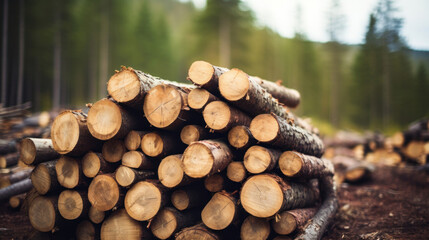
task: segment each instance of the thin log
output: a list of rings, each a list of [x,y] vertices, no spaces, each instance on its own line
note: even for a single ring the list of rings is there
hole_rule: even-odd
[[[87,192],[81,191],[69,190],[65,190],[60,193],[58,200],[58,208],[60,215],[64,218],[68,220],[74,220],[88,215],[89,207],[90,209],[90,204],[88,200]]]
[[[279,167],[283,174],[288,177],[314,178],[319,178],[323,176],[334,175],[334,167],[332,163],[328,160],[322,158],[318,158],[313,156],[306,155],[293,151],[286,151],[280,156],[279,161]]]
[[[102,225],[101,230],[101,239],[108,240],[123,239],[125,238],[131,240],[139,240],[152,239],[151,234],[145,229],[141,223],[131,218],[124,209],[121,209],[116,211],[105,220]]]
[[[189,107],[199,112],[202,112],[206,105],[210,103],[211,102],[220,100],[219,98],[212,94],[208,91],[202,88],[195,88],[190,91],[188,95],[188,101]]]
[[[6,168],[17,165],[20,158],[20,153],[18,152],[14,153],[11,153],[4,156],[0,157],[0,168]]]
[[[222,230],[226,228],[237,218],[238,214],[238,205],[237,207],[238,201],[231,194],[224,192],[216,192],[213,196],[209,202],[205,206],[201,213],[201,218],[204,224],[209,228],[215,230]]]
[[[249,126],[251,121],[250,117],[246,114],[239,110],[235,108],[230,106],[224,102],[220,101],[213,101],[204,108],[203,113],[204,120],[207,126],[208,127],[218,132],[222,133],[226,132],[235,126],[241,125],[245,126]]]
[[[121,160],[123,155],[125,154],[126,150],[125,146],[122,140],[118,139],[112,139],[107,141],[103,144],[102,151],[102,155],[105,160],[111,163],[115,163],[120,161]]]
[[[232,128],[228,133],[228,140],[229,144],[238,150],[244,150],[244,151],[248,149],[255,144],[256,144],[256,140],[251,133],[249,128],[246,126],[239,125]]]
[[[95,177],[92,181],[88,189],[88,198],[93,207],[100,211],[107,211],[119,206],[122,204],[120,200],[123,196],[117,183],[114,178],[113,174],[103,174]]]
[[[128,187],[139,181],[145,180],[147,179],[154,178],[155,174],[154,172],[150,171],[139,170],[133,169],[125,166],[121,166],[116,170],[115,174],[115,178],[119,185],[123,187]]]
[[[29,179],[24,179],[24,180],[17,182],[4,188],[0,189],[0,201],[6,200],[12,197],[20,194],[25,193],[31,190],[33,186],[31,180]]]
[[[57,162],[56,160],[54,161],[50,161],[42,163],[36,166],[31,174],[31,180],[35,189],[40,195],[44,195],[51,192],[54,192],[62,188],[59,182],[58,181],[56,172],[55,167]]]
[[[129,131],[124,140],[125,147],[130,151],[134,151],[141,147],[141,140],[143,136],[147,133],[149,132],[145,131],[139,131],[131,130],[133,131]]]
[[[278,234],[283,235],[287,235],[292,233],[296,231],[302,230],[309,220],[314,216],[317,211],[317,208],[304,208],[302,209],[297,209],[281,212],[276,218],[272,220],[272,226],[274,231]]]
[[[181,159],[182,157],[181,153],[176,155],[172,155],[168,156],[161,161],[158,168],[158,177],[160,181],[164,186],[168,188],[172,188],[178,186],[182,186],[191,183],[195,180],[187,176],[184,172],[182,167],[182,163]]]
[[[234,182],[241,182],[245,180],[248,174],[244,165],[243,162],[239,161],[234,161],[230,163],[227,168],[227,172],[226,176],[229,177],[227,178]]]
[[[150,228],[154,236],[160,239],[167,239],[172,236],[178,231],[183,228],[190,226],[194,224],[199,220],[199,216],[198,212],[180,212],[173,208],[163,208],[154,218],[151,222]]]
[[[37,196],[34,200],[30,202],[28,215],[31,225],[37,230],[41,232],[49,232],[53,230],[57,226],[61,223],[62,219],[59,213],[57,206],[58,196],[48,196],[50,197],[42,196]]]
[[[249,148],[246,152],[244,156],[243,162],[245,167],[247,171],[254,174],[258,174],[263,172],[267,172],[273,170],[277,165],[281,152],[277,150],[255,145]]]
[[[90,206],[88,213],[88,217],[93,223],[97,224],[101,223],[105,219],[105,215],[106,215],[104,211],[101,211],[97,209],[93,206]]]
[[[112,163],[105,161],[101,153],[89,152],[82,157],[82,170],[84,175],[89,178],[93,178],[97,175],[99,174],[110,173],[114,172],[117,166],[117,164]]]
[[[179,233],[176,234],[175,239],[178,240],[190,240],[188,239],[197,240],[221,240],[221,239],[218,234],[210,230],[205,226],[201,222],[201,224],[194,225],[194,226],[182,229]]]
[[[281,85],[281,81],[274,82],[255,77],[256,82],[263,88],[267,90],[267,92],[268,92],[281,103],[287,106],[292,108],[296,108],[299,105],[300,101],[300,94],[297,90],[289,88],[287,88]]]
[[[25,193],[23,194],[17,195],[9,198],[8,204],[10,208],[15,209],[19,209],[22,205],[24,202],[25,197]]]
[[[268,219],[263,218],[259,218],[249,215],[243,222],[241,226],[240,234],[240,238],[243,240],[264,240],[268,239],[269,236],[271,231],[270,226]]]
[[[200,207],[206,204],[208,200],[208,196],[207,191],[198,186],[195,186],[191,185],[174,191],[171,195],[171,202],[174,207],[181,211],[194,208]]]
[[[152,159],[150,159],[141,152],[139,151],[129,151],[124,154],[121,161],[122,165],[132,168],[137,169],[147,170],[151,170],[155,169],[156,165]]]
[[[21,161],[28,165],[34,164],[38,164],[44,162],[56,159],[60,157],[59,153],[55,151],[51,139],[25,138],[27,139],[22,140],[20,150]]]
[[[215,174],[213,175],[207,176],[204,180],[204,185],[206,190],[213,193],[218,192],[225,188],[225,179],[223,175],[219,174]]]
[[[196,141],[215,138],[217,135],[213,133],[210,133],[209,130],[199,125],[187,125],[181,129],[180,138],[183,143],[187,145],[191,144],[191,143]]]
[[[153,132],[147,134],[143,136],[141,144],[141,148],[144,154],[151,157],[161,158],[168,155],[182,153],[186,146],[178,141],[178,137],[177,134],[168,132],[159,131]]]
[[[82,169],[82,164],[80,160],[66,156],[62,156],[56,163],[55,168],[57,175],[57,179],[61,186],[71,189],[78,187],[84,186],[88,186],[88,179],[84,175]]]
[[[194,61],[191,65],[188,71],[188,79],[196,85],[207,90],[212,93],[216,94],[219,93],[218,84],[220,76],[229,70],[229,69],[216,66],[210,64],[210,63],[203,61]]]

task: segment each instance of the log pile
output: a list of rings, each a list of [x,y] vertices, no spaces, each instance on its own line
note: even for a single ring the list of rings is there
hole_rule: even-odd
[[[87,114],[80,111],[66,111],[58,115],[52,124],[51,139],[27,139],[22,142],[21,153],[27,163],[35,166],[30,178],[34,187],[27,198],[27,210],[32,227],[41,232],[57,233],[74,230],[78,239],[245,239],[264,239],[288,236],[303,239],[320,239],[330,223],[338,207],[333,179],[334,170],[331,163],[321,157],[324,152],[324,146],[315,129],[289,111],[286,107],[296,107],[301,99],[298,92],[256,77],[252,77],[240,70],[217,67],[202,61],[196,61],[189,68],[188,78],[194,85],[177,83],[161,79],[131,68],[124,67],[110,78],[107,85],[109,97],[94,103]]]

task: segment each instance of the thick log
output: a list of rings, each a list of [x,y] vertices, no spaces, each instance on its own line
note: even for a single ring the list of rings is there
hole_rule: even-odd
[[[6,168],[17,165],[20,158],[20,156],[19,152],[15,152],[17,153],[11,153],[4,156],[0,157],[0,168]]]
[[[111,100],[106,98],[100,100],[94,104],[93,104],[88,113],[87,123],[89,131],[96,138],[102,140],[108,140],[112,138],[121,139],[125,137],[132,130],[142,130],[147,129],[149,125],[146,120],[146,119],[139,115],[122,107]]]
[[[58,198],[58,209],[61,216],[65,219],[70,220],[74,220],[80,218],[87,217],[90,206],[88,199],[87,193],[83,191],[67,190],[63,190],[60,194]]]
[[[51,133],[52,143],[54,148],[58,153],[62,154],[66,154],[72,156],[81,156],[91,150],[97,151],[101,149],[101,141],[93,137],[90,133],[86,122],[87,118],[87,115],[80,111],[65,111],[56,117],[52,125]]]
[[[164,186],[168,188],[172,188],[178,186],[182,186],[193,182],[195,180],[185,175],[182,167],[182,163],[181,159],[182,157],[181,153],[176,155],[172,155],[168,156],[161,161],[158,168],[158,177],[160,181]]]
[[[147,134],[143,136],[141,144],[141,148],[144,154],[151,157],[161,158],[168,155],[182,153],[186,146],[179,141],[177,134],[168,132],[158,131],[156,132],[152,132]]]
[[[334,167],[332,163],[328,160],[321,158],[317,158],[313,156],[306,155],[293,151],[287,151],[282,153],[279,159],[279,167],[283,174],[288,177],[313,178],[319,178],[323,176],[332,176],[334,173]]]
[[[305,208],[303,209],[296,209],[282,212],[276,218],[272,220],[272,226],[274,231],[278,234],[283,235],[287,235],[293,232],[301,230],[315,214],[318,210],[315,208]]]
[[[287,121],[273,114],[261,114],[253,119],[250,125],[250,129],[254,137],[260,142],[265,143],[283,150],[294,150],[309,155],[320,157],[324,154],[324,147],[323,143],[318,136],[314,135],[299,127],[293,126],[287,123]]]
[[[127,191],[125,198],[125,208],[128,214],[134,219],[140,221],[145,221],[150,219],[154,217],[162,207],[166,204],[168,199],[167,192],[165,188],[159,181],[155,180],[146,180],[134,184],[132,188]]]
[[[97,175],[99,174],[110,173],[114,172],[117,166],[117,164],[110,163],[105,160],[104,159],[101,153],[89,152],[82,157],[82,170],[84,175],[89,178],[93,178]]]
[[[249,148],[246,152],[244,156],[243,162],[245,167],[247,171],[254,174],[258,174],[263,172],[267,172],[273,170],[277,165],[281,152],[277,150],[255,145]]]
[[[210,64],[210,63],[203,61],[194,61],[191,65],[188,71],[188,79],[196,85],[207,90],[212,93],[216,94],[219,93],[218,84],[219,86],[219,77],[226,72],[230,70],[229,69],[216,66]]]
[[[183,143],[187,145],[191,144],[193,142],[208,139],[212,139],[217,137],[219,135],[212,133],[210,133],[209,130],[199,125],[187,125],[181,129],[180,138]]]
[[[97,209],[93,206],[90,206],[88,213],[88,217],[91,221],[92,222],[96,224],[102,223],[106,215],[104,211],[101,211]]]
[[[138,170],[134,169],[125,166],[121,166],[116,170],[115,174],[115,178],[118,184],[123,187],[128,187],[137,182],[155,177],[155,173],[151,171]]]
[[[5,154],[15,152],[17,151],[17,145],[15,140],[8,140],[0,139],[0,154]]]
[[[112,139],[105,142],[102,147],[102,155],[105,160],[111,163],[115,163],[120,161],[121,160],[123,155],[125,154],[126,150],[125,146],[122,140],[118,139]]]
[[[188,103],[189,107],[195,110],[195,111],[202,112],[206,105],[210,103],[211,102],[220,100],[219,98],[212,94],[208,91],[202,88],[195,88],[190,91],[188,95]]]
[[[141,140],[144,135],[150,132],[144,131],[139,131],[131,130],[133,131],[129,131],[124,140],[125,147],[130,151],[134,151],[141,147]]]
[[[181,211],[189,209],[196,208],[202,206],[206,204],[208,200],[208,195],[206,191],[199,186],[195,186],[191,185],[174,191],[171,195],[171,202],[174,207]]]
[[[240,234],[240,238],[243,240],[264,240],[268,239],[269,236],[271,231],[270,226],[268,219],[263,218],[259,218],[249,215],[243,222],[241,226]]]
[[[84,175],[82,169],[82,164],[80,160],[66,156],[62,156],[56,163],[55,168],[57,176],[57,179],[61,186],[71,189],[78,187],[87,186],[88,184],[88,179]]]
[[[241,182],[245,180],[247,176],[247,172],[243,162],[239,161],[233,161],[228,165],[227,170],[226,176],[232,181],[235,182]]]
[[[49,161],[40,164],[36,166],[31,174],[31,180],[35,189],[40,195],[44,195],[51,192],[54,192],[62,188],[59,182],[58,181],[56,172],[55,168],[57,161]]]
[[[189,89],[166,84],[162,84],[154,87],[146,95],[143,107],[144,114],[150,124],[158,128],[169,130],[175,130],[179,129],[185,125],[195,121],[198,117],[189,107],[187,102]]]
[[[101,239],[106,240],[115,240],[119,239],[136,240],[152,239],[151,234],[145,229],[141,223],[133,219],[128,215],[124,209],[121,209],[116,211],[105,220],[102,225],[101,230]]]
[[[221,174],[212,174],[214,175],[207,176],[204,180],[204,186],[206,190],[213,193],[218,192],[225,188],[225,179],[223,175]]]
[[[124,154],[121,161],[122,165],[132,168],[137,169],[148,170],[152,170],[156,167],[154,162],[143,154],[142,152],[138,151],[129,151]]]
[[[204,224],[201,223],[187,228],[182,229],[179,233],[176,234],[175,239],[178,240],[191,240],[189,239],[196,240],[221,240],[222,238],[216,233],[208,229]]]
[[[220,141],[212,140],[202,140],[191,144],[187,147],[184,153],[182,158],[184,171],[189,176],[195,178],[201,178],[206,176],[211,175],[224,170],[233,159],[233,154],[227,145]]]
[[[20,181],[1,189],[0,190],[0,201],[7,200],[12,197],[20,194],[25,193],[31,190],[33,186],[31,180],[29,179],[25,179]]]
[[[34,200],[30,202],[28,214],[29,219],[32,226],[37,230],[41,232],[48,232],[53,230],[57,226],[61,223],[62,219],[57,208],[58,204],[57,205],[58,196],[48,196],[50,197],[42,196],[37,196]]]
[[[229,144],[238,150],[246,150],[250,147],[256,143],[256,141],[251,133],[249,128],[246,126],[239,125],[232,128],[228,133],[228,140]]]
[[[95,225],[91,222],[87,220],[83,220],[78,224],[76,228],[75,235],[77,240],[93,240],[100,239],[100,226]]]
[[[159,212],[154,218],[151,222],[150,228],[154,236],[160,239],[167,239],[172,236],[178,231],[183,228],[190,226],[196,223],[199,219],[199,212],[180,212],[173,208],[162,208]]]
[[[243,207],[247,212],[256,217],[270,217],[280,211],[297,208],[307,207],[315,204],[317,199],[317,195],[314,189],[310,186],[306,184],[302,184],[284,181],[283,179],[276,175],[270,174],[261,174],[249,178],[244,184],[241,191],[240,200]]]
[[[224,102],[220,101],[213,101],[206,106],[203,111],[204,120],[207,126],[215,131],[222,133],[229,131],[232,127],[240,125],[249,126],[251,121],[250,117],[241,111],[235,108],[230,106]]]
[[[59,158],[60,154],[56,152],[53,146],[51,139],[26,138],[21,141],[20,154],[20,158],[25,164],[29,165],[33,164],[37,164]]]
[[[216,230],[222,230],[228,227],[238,216],[238,201],[231,194],[224,192],[216,192],[213,196],[209,202],[205,206],[201,213],[201,217],[202,221],[205,225],[211,229]]]
[[[121,199],[123,199],[123,194],[122,194],[118,185],[114,178],[113,174],[103,174],[95,177],[92,181],[88,189],[88,198],[93,207],[100,211],[107,211],[119,206],[122,205]]]

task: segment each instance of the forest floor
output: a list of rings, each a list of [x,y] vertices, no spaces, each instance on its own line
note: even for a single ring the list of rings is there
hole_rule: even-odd
[[[377,168],[371,179],[359,184],[351,184],[343,183],[338,189],[340,206],[333,223],[329,228],[323,239],[401,239],[429,239],[429,174],[411,167],[400,168],[383,166]],[[0,239],[27,239],[33,231],[28,219],[24,213],[9,209],[6,203],[1,203],[0,208]]]

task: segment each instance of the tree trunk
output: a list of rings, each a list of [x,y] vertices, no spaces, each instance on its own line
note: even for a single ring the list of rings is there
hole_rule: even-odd
[[[204,89],[205,89],[214,94],[219,94],[218,84],[220,76],[230,69],[214,66],[207,62],[203,61],[194,61],[188,71],[188,79],[196,85]]]
[[[154,178],[155,174],[154,172],[150,171],[145,171],[133,169],[125,166],[121,166],[116,170],[115,174],[115,178],[119,185],[123,187],[128,187],[139,181],[145,180],[150,178]]]
[[[249,178],[243,185],[240,198],[242,206],[247,212],[256,217],[270,217],[280,211],[297,208],[305,207],[316,204],[317,195],[313,188],[308,185],[284,181],[283,179],[276,175],[270,174],[261,174]]]
[[[44,195],[51,192],[54,192],[62,188],[60,184],[57,179],[57,176],[55,168],[57,161],[58,160],[53,160],[55,161],[50,161],[39,164],[35,167],[30,177],[34,187],[36,190],[40,195]]]
[[[152,239],[151,234],[144,228],[142,223],[135,220],[130,217],[124,209],[119,209],[121,210],[116,211],[103,222],[101,229],[101,239],[110,240],[121,239],[125,238],[129,240],[139,240]]]
[[[194,208],[198,208],[206,204],[208,200],[208,196],[207,192],[198,185],[190,185],[183,188],[181,188],[172,192],[171,197],[171,202],[174,207],[181,211]]]
[[[140,148],[141,144],[141,140],[143,136],[150,132],[144,131],[139,131],[131,130],[126,136],[124,140],[125,147],[130,151],[134,151]]]
[[[190,91],[188,95],[188,103],[189,107],[195,110],[195,111],[202,112],[206,105],[210,103],[211,102],[220,100],[219,98],[212,94],[208,91],[202,88],[195,88]],[[216,88],[217,90],[217,85]]]
[[[229,144],[238,150],[246,151],[244,150],[246,150],[253,145],[256,144],[256,140],[255,140],[248,127],[249,126],[244,126],[240,125],[232,128],[228,133],[228,140]]]
[[[199,212],[180,212],[173,208],[163,208],[154,218],[151,222],[150,228],[154,236],[160,239],[167,239],[172,236],[178,231],[183,228],[190,226],[196,223],[199,219]]]
[[[212,140],[203,140],[190,144],[183,154],[182,158],[184,171],[188,176],[195,178],[200,178],[217,173],[224,170],[233,159],[233,153],[226,144],[220,141]]]
[[[176,133],[158,131],[156,132],[152,132],[147,134],[143,136],[141,146],[143,153],[150,157],[161,158],[171,154],[175,154],[182,153],[186,146],[179,141],[178,142],[178,137]]]
[[[270,226],[268,219],[263,218],[259,218],[249,215],[243,222],[241,226],[240,234],[240,238],[243,240],[264,240],[268,239],[269,236],[271,231]]]
[[[213,175],[207,176],[204,180],[204,185],[206,190],[213,193],[219,192],[225,188],[225,179],[223,175],[221,174],[215,174]]]
[[[17,152],[15,153],[11,153],[4,156],[0,157],[0,169],[2,169],[17,165],[20,158],[20,154]]]
[[[250,125],[251,119],[244,113],[237,109],[230,106],[224,102],[220,101],[215,101],[208,104],[204,109],[203,114],[204,120],[208,127],[216,131],[221,133],[226,132],[235,126],[241,125],[248,126]]]
[[[202,140],[211,139],[218,137],[218,135],[213,133],[210,133],[209,130],[199,125],[188,125],[184,127],[183,127],[181,131],[180,136],[182,142],[187,145],[191,144],[193,142]]]
[[[246,152],[243,159],[244,165],[247,170],[248,171],[253,174],[258,174],[263,172],[267,172],[273,170],[277,165],[281,152],[277,150],[255,145],[249,148]]]
[[[118,207],[124,203],[120,200],[123,199],[123,195],[117,183],[114,178],[114,174],[103,174],[95,177],[92,181],[88,189],[88,198],[93,207],[100,211],[107,211],[113,209],[114,207]]]
[[[181,159],[182,157],[181,153],[176,155],[172,155],[168,156],[161,161],[158,168],[158,177],[160,181],[165,187],[169,188],[173,188],[173,187],[186,185],[191,183],[195,180],[185,175],[182,167],[182,163]]]
[[[273,230],[277,233],[281,235],[287,235],[297,230],[302,230],[304,227],[315,214],[317,212],[317,208],[306,208],[302,209],[296,209],[282,212],[276,218],[272,220],[272,224]]]
[[[222,230],[226,228],[237,218],[238,212],[238,201],[234,197],[229,194],[225,192],[216,192],[213,196],[209,202],[205,206],[201,213],[201,218],[204,224],[211,229],[216,230]]]
[[[24,6],[25,2],[24,0],[20,0],[19,21],[19,54],[18,75],[17,97],[16,101],[17,105],[18,105],[22,104],[23,100],[23,96],[24,76],[24,43],[25,35],[24,37],[25,23],[25,10]]]
[[[87,192],[83,191],[67,190],[63,190],[60,194],[58,198],[58,208],[60,215],[64,218],[68,220],[74,220],[80,218],[87,217],[90,206],[88,199]]]
[[[93,178],[99,174],[109,173],[113,173],[116,169],[117,168],[117,164],[115,164],[108,162],[103,158],[101,153],[89,152],[85,154],[81,161],[82,163],[82,170],[84,175],[89,178]]]
[[[234,182],[241,182],[245,180],[247,176],[247,172],[243,162],[239,161],[234,161],[230,163],[227,168],[227,174],[226,174],[228,178],[229,179]]]
[[[334,173],[334,169],[333,164],[329,161],[322,158],[318,158],[311,156],[302,154],[298,152],[292,151],[286,151],[280,156],[279,161],[279,167],[283,174],[288,177],[298,177],[310,179],[311,178],[319,178],[325,176],[332,176]]]
[[[108,162],[113,163],[119,162],[122,158],[126,151],[126,149],[123,140],[117,139],[112,139],[105,142],[104,143],[102,147],[102,155],[104,159]]]
[[[34,200],[30,202],[28,214],[29,219],[32,226],[37,230],[41,232],[50,232],[62,222],[62,218],[59,213],[58,208],[58,196],[37,196]]]
[[[77,187],[88,186],[88,179],[84,175],[82,169],[82,164],[80,160],[66,156],[62,156],[56,163],[55,168],[57,174],[57,178],[60,185],[66,188],[72,189]]]
[[[102,142],[94,138],[90,133],[87,126],[86,122],[87,118],[86,114],[80,111],[65,111],[58,115],[55,119],[52,125],[51,132],[52,143],[54,148],[58,153],[62,154],[66,154],[72,156],[81,156],[92,150],[96,151],[101,149]]]
[[[153,160],[145,156],[142,152],[138,151],[129,151],[124,154],[122,158],[121,164],[128,167],[136,169],[147,170],[153,170],[157,167]]]
[[[110,27],[110,5],[111,5],[110,1],[104,1],[100,7],[101,13],[99,37],[99,63],[98,96],[99,99],[106,96],[105,84],[108,77],[109,55],[109,50],[110,30],[109,25]],[[96,79],[91,79],[94,80]]]
[[[2,37],[2,63],[1,70],[2,74],[1,79],[2,83],[1,84],[1,105],[4,107],[8,106],[7,105],[7,76],[8,78],[7,72],[8,68],[7,63],[8,57],[7,59],[8,53],[8,12],[9,14],[8,6],[9,0],[4,0],[3,5],[3,26],[2,28],[3,32]]]
[[[96,224],[100,224],[105,219],[105,215],[106,215],[104,211],[101,211],[97,209],[93,206],[91,205],[88,212],[88,217],[92,222]]]
[[[25,138],[27,139],[22,140],[20,149],[21,159],[25,164],[29,165],[33,164],[35,165],[44,162],[59,158],[60,154],[56,152],[53,146],[51,139]]]
[[[61,98],[62,88],[61,79],[62,57],[62,28],[62,13],[61,15],[62,10],[61,1],[57,1],[54,12],[55,19],[54,20],[54,41],[53,58],[53,86],[52,90],[53,90],[52,96],[53,96],[52,102],[52,106],[54,110],[59,110],[61,106]]]
[[[218,235],[218,234],[208,229],[204,226],[205,225],[201,223],[191,227],[185,228],[180,231],[175,237],[176,240],[186,240],[190,239],[195,240],[221,240],[221,239]]]
[[[25,179],[20,181],[1,189],[0,190],[0,201],[6,200],[10,198],[11,197],[24,193],[25,193],[31,190],[33,186],[32,181],[29,179]]]
[[[17,150],[16,144],[17,145],[15,140],[8,140],[0,139],[0,154],[5,154],[14,152],[18,151]]]
[[[294,150],[301,153],[318,157],[322,156],[324,152],[324,147],[323,143],[318,136],[310,133],[299,127],[293,126],[287,123],[287,121],[273,114],[261,114],[253,119],[250,125],[250,129],[254,137],[260,142],[265,143],[283,150]]]

